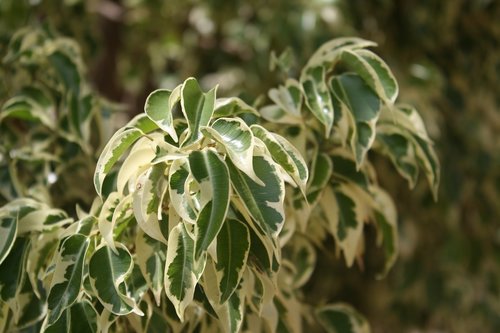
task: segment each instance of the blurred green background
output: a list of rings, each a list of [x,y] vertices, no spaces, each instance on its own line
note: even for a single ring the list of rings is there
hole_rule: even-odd
[[[368,317],[374,332],[500,332],[500,79],[500,2],[492,0],[405,0],[307,0],[203,1],[189,0],[181,2],[153,0],[0,0],[0,58],[4,57],[8,42],[14,32],[26,25],[41,26],[76,40],[82,49],[88,79],[95,90],[109,100],[122,105],[124,119],[141,112],[146,96],[157,87],[171,88],[189,76],[196,76],[206,88],[219,83],[219,96],[237,95],[250,102],[263,97],[268,89],[276,85],[287,71],[294,75],[294,67],[270,70],[270,54],[274,51],[276,57],[285,51],[291,64],[301,65],[321,43],[338,36],[357,36],[376,41],[379,46],[375,51],[385,59],[394,72],[400,84],[400,101],[414,104],[422,114],[431,136],[435,140],[442,167],[442,179],[438,203],[433,201],[427,186],[419,184],[412,192],[387,161],[376,161],[381,183],[395,199],[399,212],[401,252],[398,262],[385,279],[377,281],[368,260],[364,268],[346,269],[340,259],[335,267],[324,267],[320,261],[315,276],[307,287],[307,297],[328,293],[330,300],[350,302]],[[0,105],[13,93],[8,68],[3,62],[0,66]]]

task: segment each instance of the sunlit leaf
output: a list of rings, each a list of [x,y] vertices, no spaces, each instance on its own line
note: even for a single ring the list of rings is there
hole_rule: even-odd
[[[237,287],[242,277],[246,264],[248,254],[250,247],[250,238],[249,231],[245,224],[235,219],[227,219],[217,237],[217,259],[216,268],[218,272],[218,278],[220,293],[220,304],[226,302]]]
[[[202,203],[207,202],[202,207],[195,225],[195,258],[198,259],[203,252],[206,251],[219,232],[225,219],[229,205],[229,194],[230,188],[229,173],[226,164],[218,155],[214,150],[204,150],[202,151],[194,151],[189,156],[189,162],[191,171],[194,177],[200,186],[201,198]]]
[[[184,224],[181,223],[172,229],[169,235],[167,253],[165,265],[165,276],[164,280],[166,295],[174,305],[178,317],[183,321],[184,319],[184,312],[187,306],[192,302],[197,281],[194,272],[194,242],[189,236],[185,228]]]
[[[181,108],[184,115],[188,122],[189,131],[189,135],[182,144],[184,146],[191,144],[199,140],[202,136],[200,130],[201,126],[207,126],[211,118],[214,111],[215,102],[216,88],[212,89],[206,93],[202,91],[197,81],[193,78],[188,78],[183,84],[181,90]]]

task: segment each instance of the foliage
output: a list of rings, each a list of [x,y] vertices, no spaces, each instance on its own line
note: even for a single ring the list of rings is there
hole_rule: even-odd
[[[29,196],[43,202],[73,211],[75,203],[86,206],[90,205],[93,191],[92,186],[85,186],[91,181],[92,171],[96,159],[95,154],[104,138],[108,136],[102,126],[111,115],[112,107],[92,92],[83,80],[83,64],[78,45],[71,39],[60,37],[47,30],[26,28],[18,31],[11,39],[8,50],[3,59],[3,68],[5,72],[5,82],[8,88],[0,115],[0,130],[2,134],[2,144],[0,148],[0,203],[5,203],[19,197]],[[73,186],[75,177],[80,180],[82,186]]]
[[[385,283],[371,283],[369,278],[358,281],[378,302],[367,301],[361,309],[376,327],[398,326],[400,331],[416,329],[458,332],[497,332],[500,328],[499,256],[500,250],[497,234],[498,226],[500,192],[499,125],[498,112],[500,104],[498,89],[500,34],[497,23],[500,12],[499,3],[494,1],[458,1],[453,3],[428,1],[377,1],[368,3],[361,1],[346,1],[344,13],[346,18],[361,36],[379,42],[381,54],[389,60],[400,81],[403,99],[417,106],[427,124],[430,135],[435,138],[443,170],[438,204],[432,204],[426,190],[418,186],[409,199],[403,195],[405,189],[392,178],[391,169],[379,173],[380,179],[399,199],[402,245],[400,260]],[[383,167],[379,162],[376,169],[382,171]]]
[[[52,207],[52,202],[27,190],[14,192],[0,210],[2,237],[0,245],[0,287],[2,324],[6,330],[31,328],[49,332],[62,330],[119,331],[123,329],[172,331],[301,331],[305,327],[321,326],[328,331],[369,332],[368,322],[347,304],[304,303],[303,288],[313,273],[318,252],[331,236],[348,265],[363,261],[365,223],[372,223],[378,232],[378,246],[382,246],[386,261],[380,269],[381,277],[392,267],[398,252],[396,211],[391,198],[378,184],[368,153],[372,150],[388,157],[412,188],[421,169],[436,194],[440,170],[433,148],[417,110],[395,103],[399,88],[388,66],[369,49],[374,43],[353,37],[328,41],[309,59],[298,80],[291,78],[268,92],[272,103],[257,110],[238,98],[216,98],[216,87],[205,93],[192,77],[173,89],[157,89],[148,96],[143,113],[115,132],[100,154],[92,181],[99,196],[85,210],[78,206],[75,213]],[[29,83],[30,95],[25,90],[5,103],[1,114],[9,130],[22,121],[31,122],[29,144],[39,143],[38,131],[58,138],[44,143],[56,157],[38,167],[51,171],[56,160],[65,168],[82,155],[92,162],[94,140],[88,126],[100,126],[98,119],[106,115],[106,110],[92,107],[94,98],[81,82],[82,72],[77,50],[71,42],[51,36],[44,30],[24,30],[13,37],[6,60],[31,71],[35,81]],[[46,180],[19,180],[9,175],[6,181],[30,188],[47,185]],[[287,72],[286,56],[275,56],[274,64]],[[73,143],[77,152],[69,157],[58,147]],[[69,171],[74,178],[74,168],[56,172],[59,178]],[[7,156],[12,156],[12,147],[6,146]],[[68,183],[63,190],[79,187]],[[44,75],[36,77],[39,69],[44,69]],[[58,112],[47,118],[53,108]]]

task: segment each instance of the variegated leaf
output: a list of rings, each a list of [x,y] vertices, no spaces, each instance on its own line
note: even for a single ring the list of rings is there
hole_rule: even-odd
[[[167,178],[165,174],[166,167],[166,163],[159,163],[153,165],[144,173],[138,178],[135,191],[133,194],[133,209],[135,217],[140,228],[149,236],[166,244],[166,240],[164,236],[160,225],[162,217],[161,211],[164,196],[167,190]]]
[[[192,200],[189,193],[190,173],[189,166],[187,157],[182,159],[174,160],[169,170],[169,179],[168,183],[169,189],[169,198],[173,208],[182,219],[191,223],[196,223],[197,215],[193,207]]]
[[[220,98],[216,99],[215,103],[214,112],[214,117],[227,117],[236,116],[243,113],[247,113],[254,114],[258,116],[259,114],[254,108],[249,105],[239,98],[235,97],[231,97],[229,98]]]
[[[362,190],[356,190],[354,186],[342,185],[334,189],[329,186],[324,189],[322,198],[320,202],[321,207],[330,225],[330,231],[339,247],[343,251],[347,266],[351,267],[354,261],[362,234],[364,223],[369,214],[369,209],[367,206],[368,199],[364,198]]]
[[[417,158],[425,173],[429,184],[431,188],[435,201],[438,197],[438,189],[440,181],[440,165],[435,151],[432,143],[424,140],[417,136],[415,136],[415,146]]]
[[[285,84],[285,86],[279,86],[279,88],[274,88],[270,90],[268,94],[270,98],[275,104],[288,113],[294,116],[299,117],[301,112],[302,102],[302,88],[299,82],[293,79],[288,79]]]
[[[324,66],[318,66],[310,69],[302,80],[302,85],[305,96],[305,100],[306,104],[313,114],[325,127],[325,137],[329,137],[334,120],[334,110],[329,90],[326,81],[326,74]]]
[[[14,321],[17,327],[19,328],[32,326],[46,316],[47,307],[45,302],[37,297],[33,292],[33,289],[30,282],[26,277],[25,272],[22,272],[23,276],[20,281],[20,285],[18,285],[23,287],[17,289],[15,297],[13,301],[13,307]]]
[[[18,237],[15,242],[9,254],[0,266],[0,300],[4,302],[8,302],[15,298],[17,293],[21,288],[23,283],[24,267],[29,246],[29,241],[25,238]]]
[[[302,76],[311,68],[318,66],[331,66],[337,61],[340,56],[341,52],[347,50],[355,50],[370,47],[378,45],[371,41],[370,41],[355,37],[346,37],[344,38],[337,38],[325,43],[313,54],[304,68]]]
[[[319,322],[328,333],[370,333],[370,328],[368,323],[364,317],[356,310],[352,306],[342,303],[335,303],[337,304],[332,304],[321,307],[316,310],[316,316]]]
[[[38,121],[49,128],[53,128],[56,120],[50,116],[54,116],[53,112],[50,108],[50,105],[44,105],[31,96],[26,96],[24,93],[8,100],[2,107],[0,114],[0,122],[3,122],[5,119],[12,118],[30,121]]]
[[[310,205],[314,207],[320,198],[322,192],[330,180],[332,173],[333,168],[332,161],[327,154],[322,153],[317,155],[313,163],[310,182],[308,186],[307,195],[307,199]]]
[[[181,108],[184,115],[188,122],[189,131],[189,135],[182,144],[184,146],[194,143],[202,137],[200,130],[201,127],[208,125],[214,111],[215,102],[216,88],[212,89],[206,93],[202,91],[196,79],[192,78],[188,78],[183,84],[181,88]]]
[[[83,266],[87,249],[89,245],[89,239],[85,236],[80,234],[76,234],[64,239],[57,255],[56,264],[47,300],[49,313],[48,316],[48,324],[54,324],[65,309],[71,306],[76,300],[81,289],[83,277]]]
[[[189,236],[183,223],[179,223],[176,227],[172,229],[169,235],[167,253],[165,265],[165,276],[164,280],[166,295],[174,305],[177,316],[184,322],[184,313],[187,306],[192,302],[197,281],[194,271],[194,242]]]
[[[251,129],[254,135],[264,143],[269,151],[274,161],[280,165],[293,179],[302,191],[305,192],[305,188],[308,178],[308,168],[302,156],[294,146],[289,143],[286,139],[276,134],[271,133],[263,127],[259,125],[252,125]]]
[[[351,147],[356,157],[356,161],[358,168],[360,167],[368,150],[369,150],[375,138],[376,131],[375,128],[380,111],[380,100],[365,82],[358,76],[354,74],[342,74],[344,75],[335,76],[330,83],[332,90],[338,99],[349,109],[352,114],[356,124],[355,133],[351,142]]]
[[[155,157],[155,151],[151,145],[140,145],[140,141],[143,139],[139,139],[130,153],[127,157],[123,162],[118,172],[117,181],[117,192],[123,195],[127,183],[129,183],[129,191],[133,189],[130,185],[135,185],[130,184],[129,180],[141,172],[144,172],[149,166]]]
[[[372,186],[370,190],[373,196],[374,212],[374,219],[376,223],[378,235],[377,240],[378,246],[382,245],[384,250],[385,258],[385,263],[383,271],[378,276],[378,278],[383,278],[388,272],[394,264],[397,258],[399,250],[397,214],[395,205],[390,195],[378,186]]]
[[[120,243],[116,243],[116,253],[108,246],[103,244],[95,251],[90,259],[89,266],[89,273],[91,285],[95,294],[105,309],[117,315],[125,315],[133,312],[139,315],[143,315],[136,305],[133,299],[124,294],[123,284],[126,278],[131,272],[133,268],[133,263],[131,255],[125,246]]]
[[[64,311],[56,322],[50,325],[45,322],[42,326],[41,332],[44,333],[96,333],[100,331],[98,325],[98,315],[92,304],[87,299],[74,304],[69,308]]]
[[[258,183],[262,181],[256,176],[252,166],[252,161],[254,145],[254,138],[251,130],[245,123],[244,121],[238,118],[219,118],[208,127],[201,128],[203,133],[211,137],[221,144],[222,144],[233,164],[246,174],[253,180]]]
[[[284,199],[284,184],[283,180],[280,176],[276,167],[270,157],[263,155],[255,155],[253,158],[253,167],[257,176],[262,180],[264,186],[258,184],[228,161],[228,165],[232,184],[241,199],[242,202],[248,212],[257,223],[261,231],[265,232],[268,236],[277,236],[281,230],[284,222],[284,209],[283,205]]]
[[[193,176],[198,183],[200,188],[201,201],[202,207],[195,225],[195,259],[197,260],[203,252],[205,252],[216,237],[220,230],[225,219],[229,205],[230,182],[228,169],[225,163],[214,150],[209,149],[201,151],[194,151],[189,156],[190,169]]]
[[[6,214],[5,215],[0,212],[0,266],[9,253],[11,249],[14,244],[17,234],[17,228],[18,224],[17,222],[17,218],[11,216]]]
[[[360,76],[362,77],[366,84],[368,84],[379,97],[382,100],[387,104],[392,105],[396,100],[398,93],[398,84],[387,64],[379,57],[369,50],[344,50],[341,55],[341,60],[347,64],[349,68],[356,72]]]
[[[98,220],[98,225],[99,231],[103,239],[106,243],[112,250],[116,252],[114,237],[113,232],[115,228],[115,224],[113,218],[115,212],[117,207],[120,203],[121,196],[116,192],[112,192],[105,200],[101,209]]]
[[[414,147],[411,141],[406,137],[398,133],[392,133],[383,130],[388,126],[378,126],[377,131],[376,142],[377,146],[375,148],[388,157],[392,162],[399,174],[407,180],[410,188],[414,188],[419,174],[419,168]]]
[[[367,174],[366,164],[361,168],[357,169],[355,158],[350,151],[348,151],[345,149],[334,149],[330,154],[331,159],[333,163],[333,174],[335,179],[344,181],[351,182],[364,189],[368,191],[369,184],[370,180]]]
[[[136,246],[136,260],[149,288],[152,292],[155,298],[155,300],[158,306],[160,306],[161,294],[163,287],[163,280],[165,268],[165,263],[167,247],[162,243],[150,237],[140,230],[137,233],[135,244]]]
[[[152,92],[146,99],[144,110],[146,114],[151,120],[157,124],[157,126],[170,135],[170,136],[176,143],[178,140],[177,134],[173,125],[173,119],[172,115],[173,107],[180,99],[180,91],[179,87],[172,91],[165,89],[159,89]]]
[[[114,165],[131,145],[145,133],[136,127],[126,127],[119,130],[113,135],[104,148],[99,158],[94,175],[94,185],[98,194],[102,195],[102,188],[104,180]]]
[[[291,125],[292,124],[299,125],[303,123],[302,117],[292,115],[277,105],[271,104],[273,105],[269,105],[262,107],[259,111],[260,115],[265,119],[271,122],[276,123]]]
[[[43,299],[42,295],[46,292],[44,289],[48,288],[50,282],[46,273],[47,267],[54,264],[46,258],[53,258],[60,240],[63,236],[62,230],[56,229],[49,232],[37,233],[31,235],[30,240],[30,246],[28,250],[26,264],[26,271],[31,284],[33,286],[31,291],[40,299]]]
[[[304,237],[296,237],[290,244],[292,252],[291,257],[292,262],[294,266],[295,270],[293,278],[293,286],[298,289],[308,282],[316,266],[316,251],[310,241]]]
[[[437,193],[440,180],[440,165],[432,142],[427,135],[423,121],[417,111],[412,107],[404,105],[399,105],[389,111],[384,109],[382,113],[381,120],[382,125],[379,127],[382,132],[386,132],[399,134],[403,136],[412,143],[416,158],[419,165],[423,170],[430,186],[435,200],[437,199]]]
[[[301,303],[297,299],[293,293],[278,292],[278,293],[274,299],[274,304],[276,308],[279,315],[277,327],[277,332],[283,332],[298,333],[302,332],[302,312]]]
[[[221,307],[216,310],[222,327],[224,332],[229,333],[235,333],[239,332],[244,318],[245,299],[245,295],[240,287],[240,289],[234,291],[229,298]]]
[[[219,303],[222,304],[226,302],[237,287],[242,277],[246,267],[246,263],[250,247],[250,236],[249,231],[245,224],[235,219],[227,219],[217,237],[217,259],[216,268],[218,272],[217,278],[220,291],[220,299]]]
[[[67,217],[67,214],[63,210],[50,208],[49,207],[33,211],[28,213],[22,217],[19,216],[17,233],[20,235],[30,232],[44,231],[54,229],[70,223],[72,219]]]

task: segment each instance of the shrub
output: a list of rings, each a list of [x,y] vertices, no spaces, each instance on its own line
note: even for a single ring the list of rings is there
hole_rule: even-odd
[[[84,208],[78,206],[74,213],[61,209],[60,193],[43,197],[31,195],[30,187],[49,187],[45,180],[25,182],[28,191],[13,191],[0,211],[0,278],[1,320],[4,330],[39,329],[45,332],[76,331],[248,331],[294,332],[322,327],[329,332],[369,332],[368,322],[350,305],[340,302],[327,304],[322,298],[311,304],[305,303],[304,287],[314,272],[319,251],[334,240],[337,255],[342,253],[347,265],[363,262],[365,224],[373,224],[386,259],[379,272],[382,278],[396,260],[398,246],[396,209],[390,196],[377,183],[375,170],[370,163],[369,151],[387,156],[412,188],[421,169],[435,194],[439,181],[439,165],[419,113],[410,106],[395,104],[399,88],[388,66],[368,48],[375,44],[358,38],[344,38],[327,42],[309,60],[298,79],[288,78],[283,85],[269,91],[269,105],[250,105],[238,98],[216,98],[216,87],[205,93],[193,77],[171,90],[160,89],[149,94],[143,112],[117,131],[104,146],[96,165],[93,181],[98,196]],[[39,109],[40,99],[22,93],[4,105],[1,124],[6,128],[29,121],[34,128],[47,127],[63,146],[75,135],[76,153],[60,160],[64,167],[88,151],[90,137],[81,135],[82,125],[90,126],[90,112],[82,107],[81,72],[74,57],[68,56],[52,61],[54,54],[63,54],[67,45],[41,33],[40,43],[30,44],[32,34],[20,34],[11,41],[11,49],[19,54],[16,61],[36,55],[44,66],[54,66],[54,89],[62,89],[54,100],[41,105],[64,107],[58,121],[42,121],[50,108]],[[274,57],[277,67],[286,69],[285,57]],[[21,182],[10,175],[4,177],[10,185]],[[82,186],[77,179],[66,184],[68,188]],[[12,156],[12,148],[7,145],[4,156]],[[30,136],[28,145],[36,142],[37,136]],[[97,110],[91,114],[100,117],[104,112]]]

